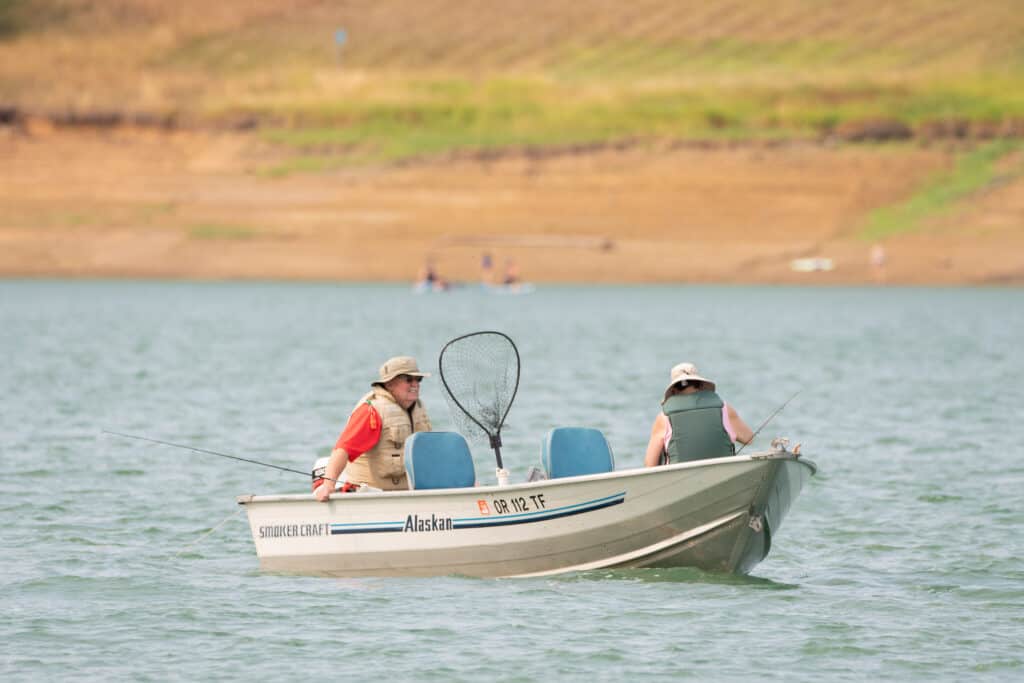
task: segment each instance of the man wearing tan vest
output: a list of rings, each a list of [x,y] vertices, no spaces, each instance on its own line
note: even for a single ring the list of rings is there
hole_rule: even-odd
[[[372,390],[361,399],[352,412],[347,423],[332,452],[324,473],[325,481],[314,490],[318,500],[327,501],[334,490],[335,483],[344,471],[347,487],[365,484],[383,490],[400,490],[409,489],[404,461],[404,442],[412,433],[432,430],[425,408],[419,398],[421,380],[430,375],[419,370],[416,360],[408,355],[390,358],[380,367],[378,379],[371,383]]]

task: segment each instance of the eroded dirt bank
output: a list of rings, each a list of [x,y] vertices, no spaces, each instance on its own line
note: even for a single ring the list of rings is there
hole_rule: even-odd
[[[996,185],[972,202],[938,217],[915,234],[884,240],[885,270],[869,265],[870,243],[857,236],[869,210],[906,198],[919,183],[953,163],[951,146],[830,146],[808,143],[604,148],[566,154],[501,156],[275,176],[267,171],[288,159],[250,132],[200,132],[122,128],[98,132],[53,129],[21,131],[0,127],[0,276],[235,278],[410,281],[428,257],[443,275],[463,282],[478,279],[481,254],[489,251],[500,269],[508,258],[517,262],[524,279],[539,282],[671,282],[985,284],[1024,284],[1024,183],[1019,178]],[[794,272],[793,258],[831,258],[833,271]]]

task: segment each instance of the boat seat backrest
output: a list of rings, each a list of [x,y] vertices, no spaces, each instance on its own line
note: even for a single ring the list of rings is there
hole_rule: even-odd
[[[542,465],[549,478],[556,478],[610,472],[614,470],[614,460],[611,448],[602,432],[592,428],[570,427],[559,427],[549,431],[542,443]]]
[[[415,432],[404,443],[404,458],[410,489],[434,489],[468,487],[474,486],[476,482],[475,470],[468,444],[462,435],[454,432],[436,431],[432,432]]]

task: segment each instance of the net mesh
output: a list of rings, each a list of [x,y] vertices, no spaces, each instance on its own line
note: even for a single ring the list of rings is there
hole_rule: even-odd
[[[518,351],[510,338],[499,332],[483,331],[459,337],[451,341],[442,349],[439,360],[440,375],[446,391],[445,397],[456,429],[468,439],[493,445],[493,438],[498,436],[518,389],[520,367]]]

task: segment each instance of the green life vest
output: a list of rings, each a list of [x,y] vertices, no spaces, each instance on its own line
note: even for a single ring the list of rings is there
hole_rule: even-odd
[[[706,390],[690,394],[677,394],[669,397],[663,404],[663,411],[671,424],[672,434],[667,447],[669,462],[677,463],[702,459],[730,456],[735,454],[734,445],[723,424],[722,413],[724,402],[714,391]]]

